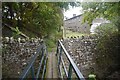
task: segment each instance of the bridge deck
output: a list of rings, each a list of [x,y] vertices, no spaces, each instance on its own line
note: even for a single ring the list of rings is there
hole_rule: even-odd
[[[58,78],[58,73],[57,62],[57,58],[55,54],[55,52],[50,52],[52,53],[48,53],[48,59],[47,68],[46,72],[47,70],[46,74],[46,78]]]

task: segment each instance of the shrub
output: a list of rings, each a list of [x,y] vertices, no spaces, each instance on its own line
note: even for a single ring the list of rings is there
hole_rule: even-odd
[[[110,75],[116,71],[120,70],[120,62],[119,64],[120,59],[120,55],[118,51],[119,51],[120,47],[120,32],[118,32],[117,28],[112,24],[106,24],[99,26],[96,31],[97,31],[97,34],[96,34],[98,38],[97,37],[98,43],[96,47],[95,55],[96,67],[97,65],[96,69],[96,73],[98,76],[99,77],[104,77],[104,78]]]

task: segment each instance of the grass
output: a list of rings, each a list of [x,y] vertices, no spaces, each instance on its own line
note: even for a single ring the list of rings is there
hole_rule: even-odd
[[[83,35],[89,35],[87,34],[83,33],[85,34],[77,32],[73,32],[69,30],[66,30],[66,36],[64,36],[64,38],[71,37],[77,36],[75,37],[79,36],[80,37]]]
[[[47,39],[46,42],[48,52],[52,52],[55,47],[56,49],[56,46],[55,41],[51,39]]]
[[[57,44],[56,44],[58,39],[61,39],[62,37],[62,31],[55,33],[50,36],[50,37],[45,39],[45,44],[46,42],[48,52],[51,52],[56,51]]]

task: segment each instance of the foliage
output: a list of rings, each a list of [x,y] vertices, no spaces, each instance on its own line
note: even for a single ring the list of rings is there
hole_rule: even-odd
[[[2,19],[3,19],[3,23],[5,23],[15,28],[17,25],[19,29],[19,30],[23,32],[27,35],[31,37],[39,37],[43,38],[43,37],[47,36],[47,37],[51,35],[51,33],[53,33],[57,31],[59,31],[60,28],[63,23],[63,16],[62,9],[68,9],[68,5],[75,6],[76,6],[77,3],[71,2],[66,3],[62,2],[55,3],[53,2],[3,2],[2,9],[3,14]],[[27,33],[26,33],[28,31],[33,34],[35,35],[31,36],[31,34]]]
[[[62,32],[60,32],[62,31],[58,32],[55,34],[51,36],[50,36],[49,40],[47,37],[45,40],[45,42],[47,46],[48,51],[51,52],[55,49],[57,44],[56,44],[58,40],[58,39],[62,38]]]
[[[116,26],[114,24],[110,23],[105,23],[103,24],[102,24],[96,28],[95,33],[97,33],[97,36],[101,37],[107,35],[111,35],[116,32],[118,32],[118,30]]]
[[[110,21],[110,23],[108,24],[103,24],[96,29],[97,35],[96,33],[97,39],[97,43],[98,41],[95,52],[95,57],[94,57],[96,62],[96,66],[95,71],[98,77],[103,78],[105,78],[109,76],[113,73],[120,70],[120,62],[119,64],[120,59],[120,55],[118,51],[120,48],[120,44],[119,46],[120,42],[119,43],[120,39],[120,16],[119,12],[120,8],[120,2],[98,2],[100,3],[96,2],[91,2],[87,3],[82,3],[82,6],[85,12],[84,17],[84,21],[82,22],[88,22],[90,25],[94,19],[98,17],[102,17]]]
[[[119,51],[120,46],[119,43],[120,45],[119,39],[120,41],[120,35],[119,33],[114,31],[115,32],[112,32],[109,36],[108,34],[102,35],[102,36],[98,38],[98,43],[96,47],[95,56],[96,56],[95,59],[97,68],[96,69],[96,73],[98,76],[99,77],[105,77],[103,78],[107,77],[113,73],[117,71],[119,71],[120,67],[120,62],[119,64],[120,59],[120,55],[118,51]]]
[[[3,2],[2,9],[3,14],[2,19],[3,19],[3,23],[7,24],[11,26],[13,31],[13,36],[17,37],[19,34],[23,33],[30,37],[37,37],[44,38],[46,39],[47,47],[51,48],[55,47],[56,40],[62,38],[62,32],[61,27],[63,24],[63,15],[62,11],[65,10],[69,9],[69,5],[73,6],[73,7],[78,5],[78,3],[76,2],[55,2],[23,2]]]
[[[54,50],[52,49],[56,47],[55,41],[54,43],[54,40],[50,39],[48,41],[48,39],[44,42],[46,42],[47,48],[48,51],[51,52]]]
[[[14,31],[16,32],[13,32],[13,37],[15,37],[21,34],[21,33],[18,28],[19,27],[14,28],[10,28]]]
[[[91,24],[94,18],[95,19],[97,17],[102,17],[108,20],[109,20],[115,24],[118,24],[119,23],[120,25],[119,17],[120,19],[120,13],[119,15],[120,11],[120,2],[87,2],[89,3],[85,2],[87,3],[81,3],[82,6],[85,14],[84,13],[84,18],[83,22],[89,22],[87,23]],[[120,28],[118,25],[115,25],[118,27],[119,30]]]

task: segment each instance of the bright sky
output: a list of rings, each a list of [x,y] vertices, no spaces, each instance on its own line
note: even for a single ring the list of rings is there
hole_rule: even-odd
[[[65,15],[68,19],[69,18],[73,17],[73,14],[79,15],[82,14],[82,7],[76,7],[74,8],[70,7],[70,9],[65,12],[64,13],[64,17]]]

